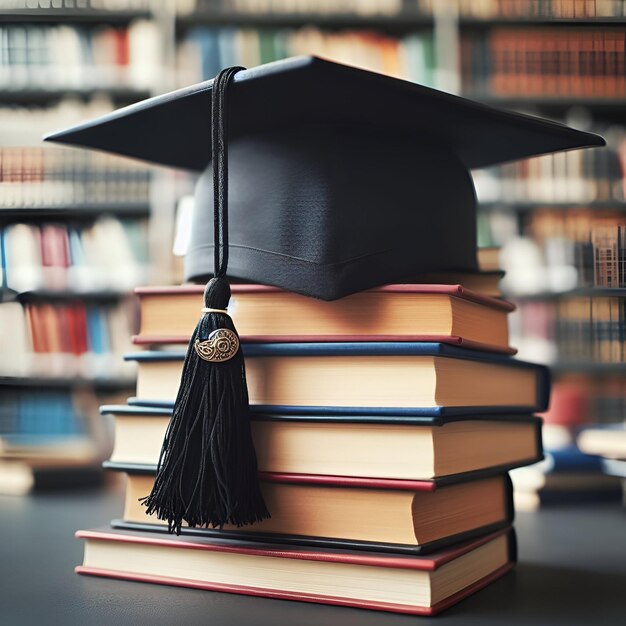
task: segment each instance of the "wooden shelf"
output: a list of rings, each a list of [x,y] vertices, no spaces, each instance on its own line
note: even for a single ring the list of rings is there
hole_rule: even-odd
[[[116,301],[132,295],[132,291],[105,290],[79,291],[68,289],[63,290],[41,289],[16,292],[13,299],[23,302],[65,300],[112,301]]]
[[[626,363],[599,363],[587,362],[573,363],[563,362],[555,364],[550,367],[554,374],[558,375],[575,374],[585,374],[602,376],[613,375],[618,375],[623,376],[626,372]]]
[[[626,25],[626,16],[620,16],[578,17],[574,18],[560,17],[539,16],[511,17],[475,18],[467,16],[459,16],[459,25],[462,27],[482,29],[505,26],[515,27],[544,26],[548,27],[555,26],[612,26],[617,27]]]
[[[259,14],[228,11],[204,11],[176,17],[176,25],[179,30],[201,25],[212,26],[273,27],[303,27],[309,25],[331,28],[355,28],[390,29],[406,31],[419,28],[431,28],[434,23],[433,17],[416,11],[406,12],[395,15],[359,15],[352,13],[338,13],[334,14],[316,13],[263,13]]]
[[[0,376],[0,386],[13,387],[65,388],[86,387],[104,391],[109,390],[135,389],[136,381],[135,377],[112,377],[108,378],[100,377],[91,378],[71,377],[30,377]]]
[[[123,25],[137,19],[150,17],[150,11],[117,11],[86,9],[76,8],[38,9],[9,9],[0,11],[0,23],[52,23],[76,23],[96,25],[100,24]]]
[[[587,203],[575,202],[538,202],[504,200],[500,201],[479,202],[477,210],[489,212],[498,210],[502,210],[514,212],[531,212],[538,209],[553,209],[558,210],[587,209],[595,211],[626,211],[626,202],[617,200],[609,201],[596,201]]]
[[[139,203],[114,203],[43,206],[17,207],[0,207],[0,223],[14,220],[25,221],[48,219],[55,219],[90,220],[102,215],[108,214],[120,217],[133,217],[137,218],[150,216],[150,204],[141,202]]]
[[[116,103],[130,103],[150,97],[150,90],[139,90],[123,87],[112,87],[77,89],[47,89],[35,88],[13,89],[6,85],[2,85],[0,91],[0,104],[21,104],[25,105],[32,104],[41,105],[59,101],[69,97],[87,100],[98,94],[105,94]]]

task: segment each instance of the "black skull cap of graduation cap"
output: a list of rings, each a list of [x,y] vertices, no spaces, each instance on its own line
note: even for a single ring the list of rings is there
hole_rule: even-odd
[[[499,110],[422,86],[313,57],[295,57],[236,73],[230,88],[228,110],[229,200],[229,276],[329,300],[385,283],[414,282],[425,272],[476,271],[476,197],[468,170],[555,151],[606,144],[601,137],[538,118]],[[210,130],[212,82],[208,81],[132,105],[84,124],[47,136],[45,140],[99,149],[160,164],[204,172],[198,182],[191,241],[186,260],[185,279],[204,282],[213,270],[213,209]]]

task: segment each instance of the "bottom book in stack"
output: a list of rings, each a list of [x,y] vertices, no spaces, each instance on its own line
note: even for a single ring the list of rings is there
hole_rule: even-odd
[[[273,598],[364,608],[402,613],[433,615],[480,589],[508,571],[515,561],[515,537],[512,529],[505,529],[433,554],[428,557],[339,549],[306,549],[296,546],[275,545],[223,539],[160,535],[146,532],[127,532],[106,529],[78,532],[77,537],[85,540],[85,560],[76,572],[83,574]]]
[[[280,598],[418,614],[434,614],[484,586],[511,568],[515,558],[512,497],[508,469],[537,461],[542,453],[539,418],[525,415],[478,416],[335,416],[253,415],[252,431],[258,455],[261,485],[272,518],[243,528],[200,529],[183,527],[180,538],[167,534],[166,524],[147,514],[139,499],[150,491],[170,410],[151,407],[117,406],[102,409],[115,417],[116,446],[107,467],[127,473],[126,502],[122,519],[112,521],[112,529],[77,533],[86,543],[85,561],[79,573]]]

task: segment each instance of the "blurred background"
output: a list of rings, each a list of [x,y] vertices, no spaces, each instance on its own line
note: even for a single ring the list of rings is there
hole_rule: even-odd
[[[105,155],[42,145],[41,135],[142,99],[209,78],[228,65],[252,66],[297,54],[315,54],[515,110],[533,113],[603,134],[609,148],[551,155],[473,173],[480,202],[479,235],[482,291],[512,299],[518,307],[511,321],[511,343],[523,358],[553,366],[553,401],[545,419],[546,462],[513,472],[519,508],[622,500],[623,449],[602,455],[604,444],[580,431],[594,424],[617,428],[625,421],[626,261],[624,177],[626,150],[626,3],[619,0],[45,0],[0,1],[0,493],[23,494],[35,488],[65,489],[104,482],[99,463],[111,453],[111,427],[98,413],[99,404],[124,403],[136,385],[133,365],[121,359],[137,329],[137,308],[130,293],[136,285],[181,283],[193,176]]]

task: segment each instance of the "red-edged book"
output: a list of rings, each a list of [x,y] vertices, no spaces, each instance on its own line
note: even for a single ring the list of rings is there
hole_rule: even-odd
[[[297,546],[264,546],[238,541],[179,536],[161,536],[144,532],[105,530],[78,531],[76,537],[85,541],[84,565],[76,567],[76,573],[222,592],[420,615],[434,615],[484,587],[511,569],[516,558],[515,536],[512,529],[503,530],[426,557],[330,549],[303,549]]]
[[[510,525],[513,519],[512,490],[508,475],[494,470],[479,471],[428,480],[413,480],[260,472],[261,488],[272,518],[240,528],[227,525],[220,529],[182,528],[185,535],[217,537],[269,543],[418,554],[431,552]],[[126,471],[128,478],[123,520],[113,520],[112,527],[166,533],[168,527],[154,516],[147,516],[140,500],[152,490],[155,468],[145,471],[108,462],[104,467]]]
[[[296,342],[374,342],[378,341],[437,342],[510,354],[515,352],[508,344],[507,314],[515,308],[506,301],[474,292],[459,285],[413,284],[397,284],[371,289],[330,302],[315,299],[263,285],[233,285],[229,311],[243,341],[247,343]],[[139,345],[186,344],[200,314],[204,286],[199,285],[185,285],[176,287],[145,287],[134,290],[140,300],[141,314],[140,333],[132,339]]]

